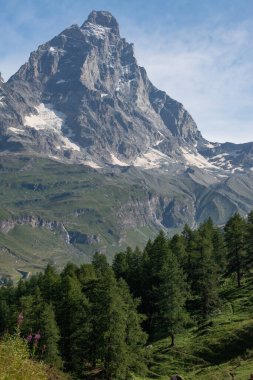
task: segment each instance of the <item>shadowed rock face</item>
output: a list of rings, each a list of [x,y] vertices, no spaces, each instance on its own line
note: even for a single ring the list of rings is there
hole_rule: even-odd
[[[176,156],[181,153],[178,149],[182,141],[186,141],[192,146],[198,141],[204,141],[194,121],[182,105],[155,88],[149,80],[144,68],[139,67],[134,56],[133,45],[120,38],[118,22],[109,12],[99,12],[93,11],[81,27],[74,25],[68,28],[48,42],[38,47],[37,51],[31,53],[29,60],[4,86],[5,104],[1,115],[2,133],[6,135],[8,142],[18,142],[26,149],[74,160],[90,157],[96,161],[112,164],[116,162],[112,156],[129,165],[139,156],[158,143],[162,142],[160,152]],[[49,129],[35,124],[45,120],[47,108],[60,117],[58,131],[53,125]],[[79,148],[71,149],[63,143],[64,138],[70,139]],[[1,146],[2,150],[6,148],[6,142]],[[41,103],[46,109],[41,110]]]
[[[141,182],[144,195],[142,200],[139,194],[124,201],[114,215],[121,220],[121,231],[124,236],[126,230],[147,226],[154,230],[180,228],[186,223],[193,226],[211,215],[216,223],[222,224],[237,210],[245,214],[253,207],[253,144],[211,143],[203,138],[192,117],[182,105],[154,86],[150,81],[144,68],[139,66],[134,55],[133,45],[120,36],[118,21],[107,11],[92,11],[82,26],[72,25],[31,53],[29,60],[5,84],[0,75],[0,153],[47,157],[66,163],[81,163],[102,171],[101,175],[114,175],[113,186],[119,186],[119,179],[126,174],[128,184],[134,176]],[[96,230],[84,235],[81,229],[72,231],[70,239],[78,244],[99,244]],[[89,210],[90,205],[85,204],[83,210]],[[72,195],[64,193],[60,196]]]
[[[139,66],[134,55],[133,45],[120,36],[117,20],[107,11],[92,11],[85,22],[80,26],[74,24],[30,54],[30,58],[6,84],[0,81],[0,128],[2,137],[0,147],[1,151],[31,151],[41,154],[50,155],[64,161],[85,163],[95,167],[108,164],[125,166],[134,165],[147,168],[182,163],[186,166],[195,166],[217,170],[228,171],[250,169],[253,165],[253,144],[216,144],[210,143],[202,137],[193,119],[180,103],[170,98],[166,93],[155,88],[148,78],[145,69]]]
[[[117,20],[112,16],[110,12],[104,11],[100,11],[98,12],[94,10],[95,11],[92,11],[88,17],[87,21],[85,21],[81,28],[83,28],[88,24],[90,23],[102,26],[103,27],[110,28],[112,32],[113,32],[118,35],[119,35],[119,26]]]

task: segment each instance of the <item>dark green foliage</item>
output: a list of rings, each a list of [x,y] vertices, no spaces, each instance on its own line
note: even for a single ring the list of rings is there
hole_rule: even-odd
[[[159,284],[152,290],[155,297],[155,309],[154,322],[155,330],[161,332],[165,336],[171,336],[171,345],[174,346],[175,334],[181,330],[187,319],[187,315],[185,310],[185,306],[187,293],[187,286],[185,281],[183,272],[179,265],[175,254],[168,250],[166,257],[159,273]]]
[[[81,285],[77,278],[73,267],[67,266],[61,276],[61,280],[59,290],[59,300],[56,309],[57,318],[61,333],[61,346],[62,354],[66,369],[79,373],[82,371],[83,364],[87,357],[88,349],[86,343],[88,340],[90,329],[89,304],[88,299],[82,291]]]
[[[34,357],[72,373],[76,379],[91,379],[97,377],[106,380],[129,380],[133,373],[145,375],[147,368],[147,356],[146,341],[170,336],[172,347],[177,340],[177,334],[189,323],[198,322],[201,335],[201,326],[209,326],[209,318],[222,304],[219,299],[220,287],[226,276],[236,276],[238,286],[242,285],[243,277],[253,269],[253,211],[245,221],[238,213],[231,217],[223,230],[215,227],[210,218],[194,231],[186,225],[181,235],[176,235],[170,239],[161,231],[154,241],[149,241],[143,251],[129,248],[115,256],[112,267],[108,262],[105,255],[96,253],[91,264],[84,264],[79,267],[69,262],[60,275],[51,265],[47,267],[44,273],[32,276],[29,280],[19,282],[16,288],[11,285],[0,288],[0,333],[16,331],[18,319],[18,330],[23,338],[28,339],[30,350]],[[179,343],[175,349],[168,347],[166,339],[166,350],[177,350]],[[35,339],[36,334],[40,339]]]
[[[237,286],[240,287],[242,278],[245,272],[245,253],[246,247],[245,243],[246,227],[246,222],[237,212],[227,223],[224,229],[227,248],[227,263],[228,261],[227,269],[227,273],[230,274],[235,273],[237,280]]]
[[[60,332],[55,319],[55,315],[54,310],[51,304],[47,304],[45,303],[41,314],[39,323],[41,338],[40,346],[41,352],[41,358],[46,362],[58,368],[61,368],[63,364],[59,350]]]
[[[247,269],[251,269],[253,266],[253,211],[251,211],[248,216],[247,220],[245,238],[245,245],[246,255],[245,262]]]

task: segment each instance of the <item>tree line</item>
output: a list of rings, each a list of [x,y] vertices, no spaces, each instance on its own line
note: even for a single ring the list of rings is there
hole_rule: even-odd
[[[250,273],[253,266],[253,211],[245,219],[236,213],[228,221],[224,228],[219,228],[209,219],[194,230],[185,225],[182,233],[169,238],[161,231],[153,241],[149,240],[144,250],[127,248],[125,252],[119,252],[114,258],[112,265],[108,264],[105,255],[96,253],[91,264],[84,264],[79,267],[69,262],[60,275],[52,266],[48,266],[44,273],[39,273],[26,280],[21,280],[17,286],[8,285],[0,287],[0,334],[12,333],[16,330],[26,341],[32,356],[63,369],[79,379],[91,379],[98,378],[112,380],[131,379],[132,373],[145,374],[147,370],[148,356],[148,342],[164,337],[170,337],[172,346],[176,343],[176,334],[187,325],[208,319],[220,306],[219,287],[228,276],[238,287],[242,286],[243,278]]]

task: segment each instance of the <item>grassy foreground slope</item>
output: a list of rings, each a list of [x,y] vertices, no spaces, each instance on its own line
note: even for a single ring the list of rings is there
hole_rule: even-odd
[[[176,347],[170,348],[170,339],[165,339],[155,342],[150,345],[151,354],[152,359],[149,367],[150,373],[145,379],[153,379],[168,380],[172,374],[181,374],[185,380],[193,380],[197,379],[202,380],[248,380],[253,370],[253,283],[252,279],[248,279],[239,290],[228,284],[224,288],[221,293],[222,306],[219,313],[203,325],[196,327],[189,328],[183,333],[177,336]]]
[[[36,361],[31,358],[26,342],[17,335],[6,337],[0,341],[0,379],[3,380],[59,380],[66,380],[70,378],[62,372],[58,371],[53,368],[48,366],[41,361],[41,362]]]

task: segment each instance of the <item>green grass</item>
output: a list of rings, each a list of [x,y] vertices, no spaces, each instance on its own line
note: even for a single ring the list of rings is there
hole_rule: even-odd
[[[144,379],[154,379],[167,380],[174,374],[180,374],[187,380],[231,380],[233,374],[235,380],[247,380],[253,370],[253,278],[246,280],[241,290],[234,288],[235,284],[226,284],[221,294],[222,301],[220,311],[206,323],[202,325],[192,327],[177,336],[176,341],[176,346],[171,348],[169,339],[152,342],[150,349],[152,353],[148,376]],[[141,378],[135,378],[139,380],[144,380]]]
[[[0,157],[1,178],[0,183],[0,221],[22,218],[26,216],[40,217],[47,221],[62,223],[68,231],[76,231],[85,235],[94,234],[99,237],[98,242],[90,245],[86,244],[66,245],[60,233],[43,228],[33,228],[28,225],[18,225],[8,232],[0,232],[0,252],[1,262],[0,275],[11,275],[15,280],[19,275],[18,269],[35,272],[45,267],[48,262],[53,263],[60,268],[68,261],[73,261],[78,264],[91,260],[93,254],[97,251],[105,252],[111,261],[114,253],[124,249],[128,244],[134,248],[137,244],[144,245],[150,236],[154,236],[158,231],[156,226],[148,225],[135,231],[131,226],[125,228],[124,219],[120,215],[120,211],[128,202],[147,201],[149,196],[145,186],[136,173],[99,173],[87,167],[80,165],[66,165],[46,159],[15,156],[11,156]]]

